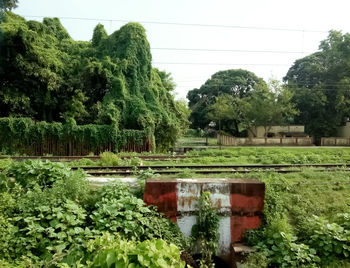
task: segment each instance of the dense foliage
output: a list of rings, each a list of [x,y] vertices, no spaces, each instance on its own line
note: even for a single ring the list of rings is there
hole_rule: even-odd
[[[36,122],[29,118],[10,118],[0,118],[0,138],[2,141],[0,145],[0,152],[9,154],[20,153],[24,153],[30,155],[34,155],[33,150],[35,144],[41,145],[46,142],[60,143],[65,146],[70,142],[80,143],[91,150],[88,153],[105,150],[118,150],[128,143],[131,143],[137,146],[141,146],[145,141],[150,140],[152,143],[152,135],[150,129],[138,130],[120,130],[114,125],[99,125],[95,124],[77,125],[73,118],[64,123],[56,122],[49,123],[44,121]],[[109,144],[113,147],[108,148]],[[74,154],[74,148],[71,148]]]
[[[118,267],[122,268],[135,267],[173,268],[184,268],[186,263],[180,260],[180,251],[174,244],[169,244],[163,240],[160,239],[146,240],[142,242],[130,241],[111,236],[107,234],[91,243],[90,248],[94,248],[95,255],[92,264],[88,267]]]
[[[297,60],[289,70],[285,78],[284,78],[290,89],[294,94],[293,102],[295,102],[300,113],[295,119],[295,123],[300,124],[305,124],[306,128],[306,132],[317,137],[324,137],[336,135],[336,127],[342,124],[350,115],[349,104],[350,96],[350,68],[349,64],[350,54],[350,34],[343,34],[337,31],[331,31],[327,39],[321,42],[319,47],[320,51],[314,53],[303,58]]]
[[[264,126],[267,130],[269,126],[285,124],[292,122],[294,115],[298,113],[291,101],[292,96],[291,92],[277,82],[273,80],[267,85],[263,79],[259,78],[254,74],[248,71],[239,69],[240,70],[229,70],[217,72],[199,89],[190,90],[188,94],[189,104],[192,111],[190,118],[192,122],[192,127],[207,128],[210,121],[211,120],[217,123],[217,128],[235,136],[247,135],[247,131],[251,130],[253,126]]]
[[[18,0],[0,0],[0,13],[3,10],[11,10],[17,7]],[[0,15],[1,17],[1,13]]]
[[[35,21],[27,21],[21,17],[10,12],[4,12],[0,27],[0,117],[14,116],[29,117],[39,121],[62,122],[72,118],[79,124],[92,124],[112,125],[117,129],[135,129],[139,130],[150,129],[154,134],[159,149],[165,149],[172,145],[187,125],[186,108],[183,103],[174,101],[172,94],[174,84],[171,77],[166,73],[153,68],[151,64],[152,58],[148,41],[143,27],[136,23],[130,23],[108,36],[102,25],[96,25],[91,42],[74,41],[63,27],[57,18],[45,18],[42,23]]]
[[[332,175],[337,178],[337,183],[332,182],[329,174],[306,171],[299,175],[260,174],[261,178],[266,182],[266,188],[264,218],[264,224],[259,230],[251,231],[247,237],[248,241],[257,248],[257,257],[261,258],[261,262],[251,257],[252,262],[256,263],[256,267],[349,267],[348,263],[350,251],[349,204],[350,200],[348,180],[349,174],[340,172]]]
[[[192,128],[201,128],[203,129],[208,126],[210,120],[207,116],[209,106],[213,104],[218,96],[225,93],[226,94],[231,95],[235,98],[239,99],[246,96],[259,85],[265,84],[264,80],[257,77],[254,73],[241,69],[237,69],[233,70],[220,71],[214,74],[198,89],[197,88],[189,91],[187,95],[189,102],[189,106],[192,111],[190,116],[190,120],[192,124]],[[235,132],[239,133],[237,123],[233,127]]]
[[[216,267],[213,263],[213,255],[216,255],[218,247],[219,236],[220,236],[218,228],[219,228],[219,216],[217,210],[213,206],[211,201],[209,192],[203,192],[198,199],[198,206],[197,204],[198,215],[196,220],[196,224],[193,225],[191,232],[191,237],[194,249],[197,245],[201,254],[200,267],[205,268]]]
[[[179,248],[183,249],[187,247],[187,243],[175,224],[162,216],[152,207],[146,207],[143,201],[135,197],[128,187],[120,183],[102,188],[96,192],[91,191],[83,173],[79,171],[73,171],[59,163],[35,161],[26,161],[11,164],[0,173],[0,263],[2,267],[69,267],[87,267],[109,267],[112,256],[117,256],[116,263],[121,259],[126,263],[148,267],[146,262],[153,261],[156,267],[172,267],[166,264],[173,264],[173,267],[182,267]],[[101,244],[107,237],[112,237],[116,243]],[[150,260],[150,255],[155,258]],[[108,265],[104,266],[105,261]]]

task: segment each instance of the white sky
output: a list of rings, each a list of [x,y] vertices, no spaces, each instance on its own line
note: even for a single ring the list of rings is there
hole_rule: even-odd
[[[99,22],[103,24],[109,34],[118,29],[126,23],[116,20],[139,22],[170,22],[174,23],[236,26],[253,28],[215,27],[206,27],[143,23],[152,49],[153,66],[171,73],[177,86],[175,93],[177,98],[185,98],[188,91],[196,87],[200,87],[214,73],[221,70],[240,68],[246,69],[267,80],[272,77],[281,80],[295,60],[316,51],[320,41],[326,38],[330,29],[340,30],[344,33],[350,31],[350,21],[349,17],[350,1],[346,0],[335,0],[331,1],[317,0],[204,0],[88,0],[19,0],[19,7],[13,11],[29,19],[43,20],[32,16],[59,17],[62,23],[74,40],[91,40],[93,29]],[[228,50],[271,51],[298,52],[292,53],[244,52],[224,51],[186,51],[160,50],[154,48],[174,48]],[[256,29],[258,28],[296,29],[301,31]],[[77,19],[73,18],[89,18],[93,20]],[[173,63],[197,63],[195,64],[175,64]]]

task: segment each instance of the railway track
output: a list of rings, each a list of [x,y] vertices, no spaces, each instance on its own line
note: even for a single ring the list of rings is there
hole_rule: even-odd
[[[54,162],[58,161],[67,162],[75,161],[83,159],[88,159],[94,161],[98,161],[102,157],[98,156],[21,156],[17,157],[9,156],[0,156],[0,160],[3,159],[7,159],[9,158],[15,161],[21,161],[33,159],[49,160]],[[189,156],[181,155],[148,155],[130,156],[124,155],[126,156],[120,156],[121,159],[128,159],[136,157],[145,160],[160,160],[164,161],[169,160],[173,160],[189,158]]]
[[[84,167],[74,167],[71,169],[76,169],[80,168],[87,172],[87,174],[94,176],[108,176],[112,175],[119,176],[128,176],[136,174],[139,171],[151,169],[156,173],[163,175],[169,175],[181,173],[185,170],[198,174],[211,174],[234,173],[249,173],[253,171],[274,171],[280,173],[287,173],[300,172],[307,167],[317,168],[318,171],[350,171],[350,164],[276,164],[271,165],[168,165],[140,166],[136,167],[132,166],[126,166],[94,167],[90,166]]]

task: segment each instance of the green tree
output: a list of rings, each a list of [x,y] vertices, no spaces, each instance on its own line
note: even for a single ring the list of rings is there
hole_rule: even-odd
[[[189,106],[192,112],[191,113],[190,120],[192,124],[192,128],[205,128],[211,120],[206,116],[209,111],[209,107],[213,104],[218,96],[222,94],[228,94],[237,100],[246,97],[254,90],[256,86],[260,84],[264,85],[265,83],[263,79],[259,78],[253,73],[246,70],[239,69],[218,71],[198,89],[194,89],[188,92],[187,97],[189,101]],[[225,121],[223,124],[223,129],[235,135],[239,135],[239,130],[238,126],[240,122],[234,120],[234,122]]]
[[[209,107],[209,111],[207,115],[209,119],[219,123],[219,129],[221,129],[220,125],[222,121],[230,122],[237,124],[236,128],[241,132],[245,130],[250,131],[255,137],[254,127],[259,126],[264,126],[266,134],[271,125],[279,125],[289,123],[298,112],[295,107],[292,101],[291,101],[293,94],[283,86],[277,80],[271,80],[268,85],[261,84],[257,85],[254,91],[250,92],[250,94],[243,98],[235,98],[231,95],[225,94],[221,94],[216,100],[216,102]]]
[[[18,6],[17,3],[18,5],[18,0],[0,0],[0,10],[10,11]]]
[[[239,114],[239,109],[238,104],[235,100],[235,99],[232,95],[226,94],[225,93],[220,95],[216,98],[216,102],[209,106],[207,115],[207,118],[217,123],[218,123],[219,131],[221,131],[221,122],[225,120],[238,120]]]
[[[295,105],[292,101],[293,94],[283,86],[279,82],[275,80],[270,80],[268,87],[257,88],[246,100],[245,113],[245,126],[248,130],[252,132],[253,136],[257,136],[252,127],[260,126],[264,126],[265,132],[265,136],[272,125],[282,125],[291,122],[294,117],[298,112],[295,107]]]
[[[294,94],[293,100],[296,104],[297,109],[301,112],[295,118],[295,123],[306,125],[306,132],[318,138],[325,136],[335,135],[337,126],[341,125],[346,118],[350,116],[349,109],[349,89],[350,67],[350,34],[343,34],[337,31],[330,31],[327,39],[323,40],[320,45],[320,51],[312,54],[296,61],[287,73],[284,79],[287,83],[289,88]]]
[[[96,25],[91,42],[74,41],[69,35],[57,18],[45,18],[42,23],[35,21],[27,21],[23,18],[5,10],[0,26],[0,117],[16,116],[21,117],[30,117],[38,121],[55,121],[62,122],[71,118],[79,124],[95,123],[100,124],[112,124],[120,129],[148,130],[150,134],[154,134],[156,143],[160,150],[165,150],[174,145],[176,140],[188,126],[187,114],[183,105],[175,101],[172,93],[175,86],[170,74],[152,67],[152,57],[145,30],[139,23],[128,23],[108,36],[102,24]]]

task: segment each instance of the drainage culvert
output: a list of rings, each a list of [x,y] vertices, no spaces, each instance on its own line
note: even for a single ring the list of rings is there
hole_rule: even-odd
[[[149,205],[153,205],[157,206],[159,211],[163,213],[177,223],[180,229],[185,236],[190,236],[192,227],[196,222],[196,210],[198,199],[203,192],[209,192],[213,206],[216,207],[220,216],[219,232],[220,236],[218,244],[218,255],[227,262],[231,262],[233,254],[232,250],[235,243],[241,242],[243,233],[248,230],[256,228],[261,225],[261,217],[264,206],[265,184],[257,180],[225,179],[211,179],[205,178],[203,179],[151,179],[147,180],[144,194],[144,201]]]

